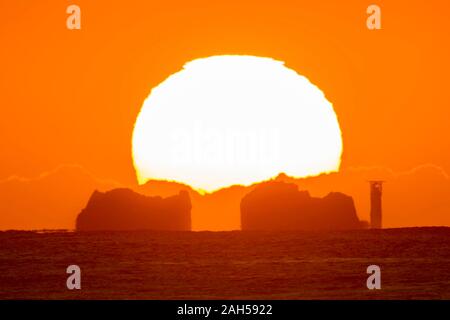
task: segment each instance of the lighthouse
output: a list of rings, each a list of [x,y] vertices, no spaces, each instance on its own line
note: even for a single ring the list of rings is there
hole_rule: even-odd
[[[370,210],[371,228],[378,229],[382,228],[382,186],[384,181],[369,181],[370,187],[370,194],[371,206]]]

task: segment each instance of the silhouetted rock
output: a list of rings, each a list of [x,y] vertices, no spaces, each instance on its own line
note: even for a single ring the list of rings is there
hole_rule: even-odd
[[[267,182],[258,186],[244,197],[241,202],[241,226],[242,230],[329,230],[360,229],[362,225],[357,216],[356,211],[352,197],[339,193],[333,192],[322,198],[311,197],[308,191],[299,191],[297,185],[289,183],[279,182]]]
[[[187,191],[182,191],[177,195],[166,198],[145,196],[128,189],[116,189],[103,193],[96,191],[92,194],[85,209],[78,215],[75,228],[79,231],[104,230],[156,230],[187,231],[191,230],[191,202]]]

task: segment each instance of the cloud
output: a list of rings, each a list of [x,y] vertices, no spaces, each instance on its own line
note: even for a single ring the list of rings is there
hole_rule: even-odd
[[[332,191],[339,191],[353,196],[360,219],[369,221],[370,208],[369,187],[368,180],[375,179],[385,180],[383,195],[383,227],[450,226],[450,181],[449,174],[439,166],[432,164],[424,164],[406,171],[397,172],[388,168],[372,166],[368,167],[346,168],[337,173],[324,174],[320,176],[301,179],[281,177],[279,179],[295,183],[302,189],[309,190],[313,196],[323,196]],[[0,181],[0,229],[73,229],[77,215],[85,206],[93,190],[105,191],[119,187],[126,187],[115,181],[99,179],[79,165],[63,165],[33,178],[11,177]],[[193,203],[192,218],[194,230],[231,230],[240,228],[240,202],[242,197],[253,189],[255,185],[248,187],[236,186],[220,190],[211,194],[201,195],[185,185],[161,181],[150,181],[147,185],[131,187],[136,191],[150,195],[160,195],[165,197],[175,194],[181,189],[189,191]]]
[[[53,170],[43,173],[35,178],[28,178],[13,176],[0,181],[0,229],[73,229],[76,216],[85,205],[90,195],[95,189],[106,190],[118,187],[119,183],[109,180],[98,179],[80,165],[60,165]]]

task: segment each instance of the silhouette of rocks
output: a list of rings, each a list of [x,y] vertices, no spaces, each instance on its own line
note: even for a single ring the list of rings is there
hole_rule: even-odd
[[[323,198],[319,198],[311,197],[308,191],[299,191],[296,184],[272,181],[259,185],[252,191],[242,198],[241,205],[241,226],[242,230],[333,230],[356,229],[362,228],[363,224],[359,221],[352,197],[346,195],[342,193],[332,192]]]
[[[79,231],[106,230],[156,230],[187,231],[191,231],[191,203],[189,195],[186,191],[180,191],[178,195],[164,198],[158,196],[150,197],[137,193],[129,189],[120,188],[112,190],[104,193],[96,191],[92,194],[85,209],[78,215],[75,228]]]

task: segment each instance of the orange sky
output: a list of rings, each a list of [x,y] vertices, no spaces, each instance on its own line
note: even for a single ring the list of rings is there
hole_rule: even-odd
[[[33,177],[67,163],[79,165],[98,178],[114,180],[122,184],[135,184],[136,180],[131,157],[131,138],[134,122],[142,104],[152,88],[192,59],[219,54],[245,54],[270,57],[282,61],[321,88],[336,110],[343,134],[344,150],[342,168],[376,166],[399,171],[405,171],[429,162],[450,173],[450,103],[447,78],[450,73],[450,26],[447,21],[450,3],[442,0],[410,1],[353,0],[346,1],[113,1],[9,0],[0,2],[0,150],[0,180],[16,175],[26,177]],[[369,31],[366,27],[366,8],[372,2],[382,7],[382,31]],[[66,29],[66,6],[77,3],[82,9],[82,30],[73,31]]]

